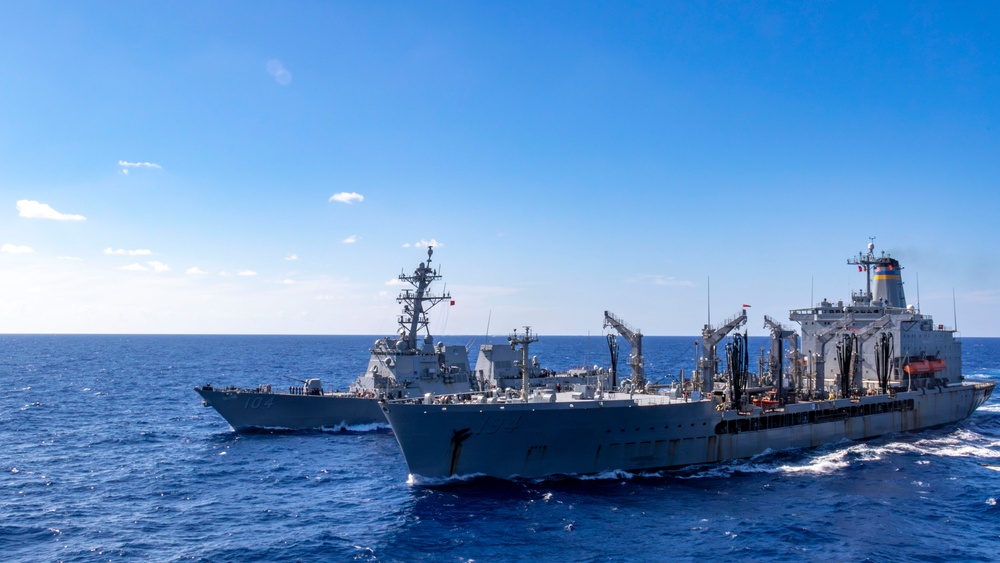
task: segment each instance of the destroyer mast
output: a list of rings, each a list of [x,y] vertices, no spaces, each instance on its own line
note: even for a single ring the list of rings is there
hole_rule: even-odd
[[[437,271],[431,267],[433,246],[428,246],[426,262],[421,262],[412,275],[400,274],[398,279],[414,286],[415,290],[408,289],[400,293],[396,302],[403,305],[403,313],[399,315],[398,320],[400,326],[399,333],[408,350],[414,351],[418,349],[417,342],[417,336],[420,329],[424,329],[429,339],[430,335],[426,312],[443,300],[450,300],[450,294],[446,291],[439,295],[428,294],[428,289],[431,283],[441,278]]]

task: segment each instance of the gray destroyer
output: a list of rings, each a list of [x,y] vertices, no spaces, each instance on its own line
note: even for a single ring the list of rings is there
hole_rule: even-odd
[[[272,390],[270,385],[248,388],[201,386],[195,387],[205,406],[213,408],[237,431],[256,429],[279,429],[286,430],[362,428],[387,423],[378,401],[387,398],[423,397],[427,393],[442,395],[469,393],[473,388],[466,346],[435,344],[429,332],[427,313],[433,306],[452,298],[447,292],[437,295],[430,292],[430,285],[442,277],[431,265],[433,249],[428,247],[426,262],[421,262],[412,274],[400,274],[398,279],[408,286],[396,297],[403,311],[398,317],[399,335],[374,341],[366,371],[352,384],[347,392],[325,391],[319,378],[304,379],[302,386],[289,388],[288,392]]]
[[[846,439],[859,440],[894,432],[915,431],[955,423],[967,417],[991,396],[995,382],[965,382],[961,368],[961,344],[949,330],[905,302],[899,262],[888,255],[875,256],[873,243],[868,250],[849,262],[867,274],[866,290],[855,293],[849,303],[823,301],[810,308],[791,310],[790,319],[800,324],[802,347],[797,332],[765,317],[771,336],[771,352],[756,375],[749,372],[746,334],[736,334],[725,348],[728,367],[719,373],[718,343],[747,322],[746,310],[716,327],[705,325],[695,376],[668,390],[650,390],[641,377],[641,351],[634,351],[632,386],[560,391],[529,388],[526,377],[519,395],[473,394],[471,400],[427,394],[421,399],[385,401],[382,405],[413,477],[436,478],[483,475],[504,478],[591,474],[620,470],[641,472],[752,457],[769,449],[808,448]]]

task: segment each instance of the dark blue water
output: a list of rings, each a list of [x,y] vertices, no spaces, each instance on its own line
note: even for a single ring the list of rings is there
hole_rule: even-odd
[[[966,422],[952,427],[860,443],[842,443],[810,451],[773,452],[744,461],[644,476],[625,475],[538,482],[476,481],[461,487],[431,489],[409,484],[404,460],[390,432],[235,435],[214,411],[203,407],[192,389],[195,384],[281,385],[284,377],[316,376],[343,389],[364,367],[372,337],[134,336],[0,336],[0,553],[5,561],[199,560],[216,561],[517,561],[545,558],[566,561],[679,560],[996,561],[1000,545],[1000,392]],[[608,363],[602,338],[548,337],[532,347],[544,365],[555,368]],[[692,366],[694,338],[647,337],[644,348],[653,374]],[[1000,379],[1000,339],[964,339],[965,369],[970,379]]]

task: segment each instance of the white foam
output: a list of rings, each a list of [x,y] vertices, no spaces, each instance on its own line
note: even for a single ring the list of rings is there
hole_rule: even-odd
[[[635,477],[635,474],[619,469],[610,470],[591,475],[578,476],[577,478],[581,480],[608,480],[631,479]]]
[[[979,407],[977,410],[979,412],[1000,413],[1000,402],[990,402]]]
[[[1000,440],[990,440],[981,435],[963,428],[961,428],[946,436],[921,439],[913,443],[901,442],[890,442],[878,447],[883,451],[891,453],[915,453],[923,455],[954,457],[1000,458]]]
[[[384,423],[373,423],[353,425],[339,425],[335,427],[323,427],[322,430],[327,431],[340,431],[363,432],[375,432],[381,430],[387,430],[391,428],[389,424],[386,422]]]
[[[407,485],[432,487],[471,481],[478,478],[487,476],[482,473],[477,473],[466,475],[455,475],[450,477],[440,478],[436,478],[426,477],[412,473],[408,475]]]

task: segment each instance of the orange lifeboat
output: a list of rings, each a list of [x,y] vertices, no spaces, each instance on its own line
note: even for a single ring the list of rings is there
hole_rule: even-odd
[[[779,403],[773,392],[772,392],[762,397],[757,397],[752,400],[754,405],[766,410],[771,409],[778,407]]]
[[[915,360],[910,362],[904,367],[904,371],[910,375],[921,375],[939,372],[945,370],[946,366],[945,360],[935,358],[933,359]]]

